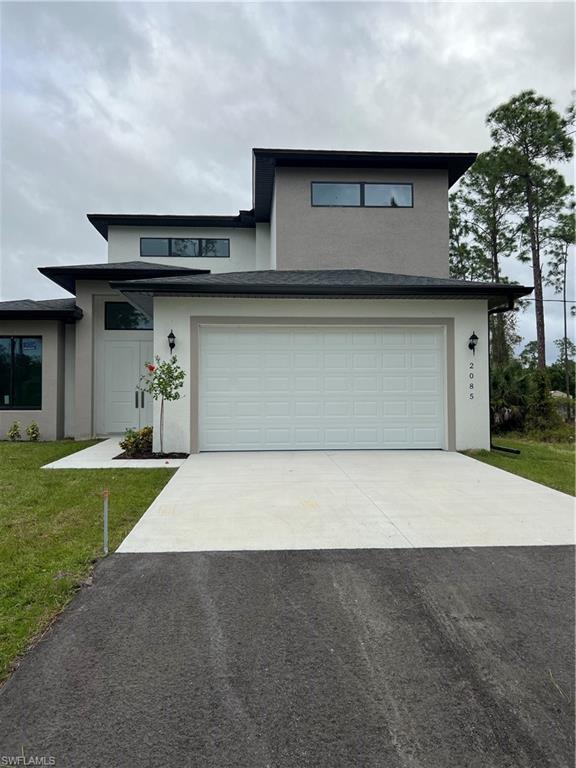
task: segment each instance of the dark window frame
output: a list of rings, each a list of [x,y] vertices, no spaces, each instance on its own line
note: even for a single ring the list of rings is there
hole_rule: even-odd
[[[117,304],[127,305],[131,307],[136,311],[139,311],[145,317],[144,313],[139,310],[128,302],[127,301],[111,300],[106,300],[104,303],[104,330],[114,332],[123,332],[130,331],[141,332],[146,331],[150,332],[153,331],[153,322],[151,319],[152,327],[148,328],[117,328],[109,326],[109,322],[107,309],[108,305]]]
[[[14,335],[9,335],[1,334],[0,339],[9,339],[11,343],[10,354],[10,362],[9,383],[11,404],[6,405],[0,400],[0,410],[7,411],[40,411],[43,407],[43,385],[44,347],[42,335],[24,335],[20,334]],[[40,404],[34,406],[14,405],[14,373],[15,341],[25,339],[40,341],[41,346],[40,371]]]
[[[310,181],[310,193],[311,207],[328,208],[358,208],[381,209],[391,210],[414,209],[414,186],[413,182],[375,181]],[[348,205],[330,204],[314,203],[314,185],[319,185],[322,184],[348,184],[359,185],[360,189],[360,205]],[[406,186],[411,188],[411,205],[396,206],[374,205],[369,205],[365,204],[365,186],[373,186],[379,186],[385,185],[396,186]]]
[[[209,259],[214,258],[230,258],[230,238],[210,237],[140,237],[140,258],[179,258],[188,259],[205,258]],[[161,255],[147,256],[142,254],[142,240],[157,240],[168,241],[168,254],[163,256]],[[173,240],[186,240],[198,240],[200,254],[197,256],[184,255],[173,252]],[[227,242],[227,256],[207,255],[204,254],[204,243],[211,240],[222,241]]]

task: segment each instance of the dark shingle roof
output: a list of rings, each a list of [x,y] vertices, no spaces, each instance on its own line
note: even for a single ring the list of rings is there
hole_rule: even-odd
[[[187,275],[113,283],[119,290],[177,295],[239,295],[262,296],[318,296],[402,298],[490,298],[500,296],[518,297],[530,293],[532,288],[516,285],[474,282],[445,278],[403,275],[365,270],[301,270],[297,271],[267,270],[265,271],[226,273],[192,276]]]
[[[49,319],[76,320],[82,317],[82,311],[76,306],[74,298],[62,298],[64,299],[36,300],[28,299],[0,302],[0,319],[23,319],[27,318],[34,319]]]
[[[209,270],[192,269],[185,267],[178,267],[162,264],[139,261],[131,261],[127,262],[107,262],[94,264],[39,267],[39,272],[72,294],[76,291],[75,285],[77,279],[113,280],[121,280],[138,278],[187,274],[206,274]]]

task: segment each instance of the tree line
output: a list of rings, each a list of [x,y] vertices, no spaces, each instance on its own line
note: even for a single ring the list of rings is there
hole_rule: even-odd
[[[575,240],[575,213],[573,190],[557,167],[572,158],[575,108],[573,103],[561,114],[549,99],[527,89],[489,113],[486,119],[493,145],[488,151],[481,153],[450,198],[450,270],[453,277],[476,281],[509,282],[505,274],[505,260],[512,258],[530,264],[534,286],[535,324],[535,341],[530,348],[530,367],[539,370],[543,377],[546,371],[546,334],[543,289],[546,284],[562,297],[564,324],[563,339],[557,341],[565,375],[562,389],[570,394],[570,365],[574,350],[568,331],[568,262]],[[516,316],[512,313],[498,313],[490,317],[491,363],[493,368],[506,368],[514,358],[514,349],[521,339],[516,332]],[[547,385],[543,379],[540,390]]]

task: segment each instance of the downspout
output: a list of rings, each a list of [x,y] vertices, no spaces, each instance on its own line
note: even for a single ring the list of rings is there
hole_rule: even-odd
[[[504,306],[495,307],[488,310],[487,325],[488,353],[489,392],[489,398],[491,402],[492,389],[490,344],[490,330],[489,317],[494,314],[498,314],[510,311],[514,309],[514,298],[510,295],[508,298],[508,304]],[[490,437],[490,450],[496,450],[517,455],[521,454],[520,450],[495,445],[492,440],[492,429],[491,418],[489,423]]]

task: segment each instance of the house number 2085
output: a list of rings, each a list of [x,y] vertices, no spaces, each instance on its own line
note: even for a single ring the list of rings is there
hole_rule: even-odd
[[[469,362],[469,385],[468,383],[469,390],[469,399],[472,400],[474,399],[475,381],[475,369],[474,371],[475,366],[474,362]]]

